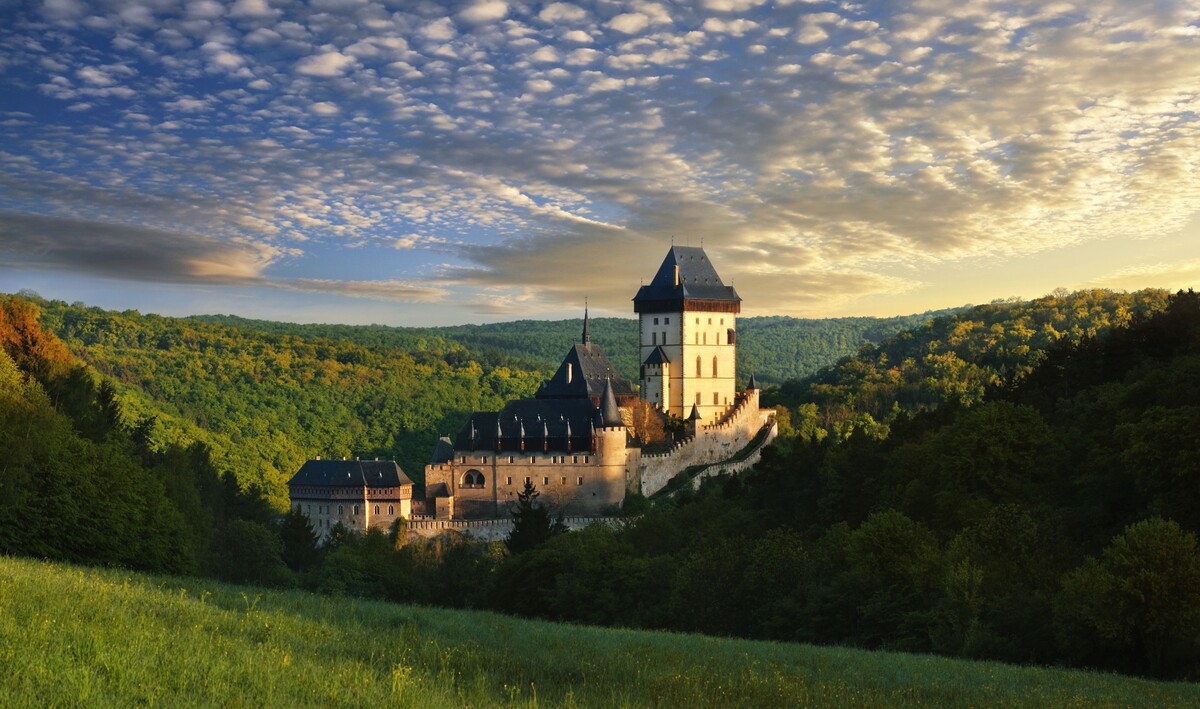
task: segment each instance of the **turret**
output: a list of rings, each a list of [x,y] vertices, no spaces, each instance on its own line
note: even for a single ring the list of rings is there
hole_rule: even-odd
[[[601,415],[604,427],[624,427],[612,388],[611,380],[606,380],[606,382],[601,399]]]

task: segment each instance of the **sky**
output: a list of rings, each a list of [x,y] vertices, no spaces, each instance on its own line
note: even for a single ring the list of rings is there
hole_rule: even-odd
[[[1077,288],[1200,287],[1200,0],[818,2],[745,0],[555,2],[363,0],[0,1],[0,293],[31,289],[48,298],[164,314],[223,313],[304,322],[442,324],[579,316],[586,298],[594,314],[632,316],[630,298],[652,276],[672,243],[705,247],[723,278],[738,288],[746,315],[893,315]]]

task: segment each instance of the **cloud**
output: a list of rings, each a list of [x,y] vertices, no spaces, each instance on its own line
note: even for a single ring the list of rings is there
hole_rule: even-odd
[[[458,17],[463,21],[474,24],[493,22],[503,19],[508,13],[508,4],[501,0],[477,0],[458,13]]]
[[[415,283],[397,280],[356,281],[306,278],[270,281],[269,285],[283,289],[377,300],[422,303],[434,303],[444,300],[449,293],[447,289],[436,287],[421,283]]]
[[[546,5],[538,14],[538,18],[547,23],[579,23],[587,20],[589,16],[587,11],[571,3],[554,2]]]
[[[650,25],[650,19],[647,15],[640,13],[624,13],[615,16],[608,22],[606,26],[619,32],[627,34],[634,34],[640,32]]]
[[[0,212],[0,252],[8,268],[70,271],[104,277],[140,281],[245,285],[261,282],[263,270],[281,255],[278,250],[261,244],[224,242],[198,234],[79,219],[7,212]]]
[[[281,14],[281,10],[272,9],[266,0],[237,0],[233,4],[228,13],[230,17],[241,19],[268,19],[276,17]]]
[[[354,65],[355,61],[353,57],[345,55],[337,51],[327,51],[314,55],[301,59],[296,65],[296,71],[301,74],[317,77],[332,77],[341,76]]]
[[[1200,289],[1200,259],[1191,259],[1177,262],[1145,264],[1130,266],[1087,281],[1080,287],[1097,286],[1117,289],[1134,290],[1155,287],[1169,290],[1192,289]]]

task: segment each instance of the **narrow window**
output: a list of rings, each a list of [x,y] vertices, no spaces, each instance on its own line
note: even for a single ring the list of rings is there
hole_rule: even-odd
[[[695,324],[698,325],[700,324],[700,318],[697,317],[695,320]]]
[[[338,505],[338,516],[342,516],[343,514],[343,507],[342,505]]]
[[[708,318],[708,324],[711,325],[712,323],[712,318]]]
[[[486,465],[488,462],[488,456],[483,456],[482,459],[482,463]]]
[[[695,332],[695,344],[699,344],[700,333],[699,335],[698,331],[696,334]]]
[[[667,333],[663,331],[662,336],[662,344],[665,345],[667,344]]]
[[[652,345],[657,345],[657,332],[653,332],[655,333],[652,333]]]
[[[508,478],[507,476],[507,485],[511,486],[513,483],[513,479],[510,475]]]
[[[716,391],[713,394],[713,405],[719,405],[719,395]]]
[[[704,333],[703,334],[703,344],[707,344],[707,332],[706,332]]]
[[[353,513],[356,517],[359,513],[359,507],[358,505],[354,505],[353,509]]]
[[[702,361],[700,356],[697,356],[696,361],[696,376],[701,378],[702,374]]]
[[[718,377],[718,360],[717,356],[714,356],[713,359],[712,371],[712,375],[714,378]]]
[[[515,461],[515,457],[510,455],[508,460],[509,464],[513,464]]]
[[[724,324],[724,320],[725,319],[721,318],[719,323],[722,327]]]
[[[578,464],[578,456],[573,456],[573,464]]]
[[[532,464],[536,463],[536,458],[532,456],[531,455],[530,462]]]
[[[658,324],[659,326],[659,318],[654,318],[653,320],[653,324],[657,326]]]
[[[380,506],[378,505],[376,505],[374,509],[374,514],[379,515],[380,513]]]
[[[715,338],[717,346],[718,345],[720,345],[720,333],[719,331],[715,333]]]
[[[389,505],[388,510],[388,514],[390,515],[394,515],[394,507],[395,506]]]
[[[466,464],[467,461],[466,456],[461,456],[460,462],[462,463],[460,464]]]
[[[585,456],[585,463],[586,465],[589,461],[590,460],[590,456]]]
[[[562,485],[566,485],[567,483],[567,478],[566,476],[562,476],[561,479],[561,483]]]
[[[582,486],[584,481],[584,479],[581,475],[579,478],[578,476],[578,480],[577,484],[580,486]]]
[[[548,486],[549,484],[549,478],[548,476],[543,478],[543,484],[544,486]]]
[[[697,391],[696,396],[696,404],[699,405],[701,404],[701,393]]]
[[[669,325],[670,323],[670,319],[668,318],[664,318],[664,323],[665,325]]]
[[[531,477],[527,477],[529,476],[525,477],[525,483],[526,485],[531,484]]]

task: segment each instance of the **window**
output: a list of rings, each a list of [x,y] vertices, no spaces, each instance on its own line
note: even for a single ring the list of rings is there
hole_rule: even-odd
[[[515,461],[515,457],[513,456],[509,456],[508,462],[509,464],[513,464]]]
[[[531,464],[535,464],[536,462],[536,458],[533,456],[530,457],[530,462]]]
[[[719,322],[720,325],[723,326],[724,326],[724,320],[722,317]]]
[[[700,405],[701,403],[701,393],[697,391],[696,396],[696,405]]]
[[[529,476],[525,477],[525,484],[527,485],[531,484],[531,477],[527,477]]]
[[[715,335],[715,343],[720,346],[720,332],[718,331]]]
[[[708,324],[711,325],[712,325],[712,318],[708,318]]]
[[[577,480],[577,485],[582,486],[584,482],[584,480],[583,476],[579,476]]]
[[[486,465],[488,462],[488,458],[487,456],[483,456],[482,459],[482,464]]]
[[[338,516],[342,516],[343,514],[343,507],[342,505],[338,505],[338,513],[337,511]]]
[[[573,456],[573,464],[578,464],[578,456],[576,455],[577,456]]]
[[[657,332],[653,332],[655,333],[652,333],[652,345],[657,345]]]
[[[510,475],[508,478],[507,476],[507,485],[511,486],[513,483],[513,479]]]
[[[716,391],[713,394],[713,405],[719,405],[719,395]]]
[[[653,324],[657,326],[658,324],[659,326],[659,318],[654,318],[653,320]]]
[[[696,376],[701,378],[702,374],[702,361],[700,356],[697,356],[696,361]]]
[[[585,457],[584,461],[586,465],[589,462],[590,458],[590,456],[585,456]]]
[[[665,345],[667,344],[667,333],[663,331],[662,336],[662,344]]]
[[[394,506],[390,505],[388,507],[388,514],[390,515],[394,515]]]
[[[712,375],[715,379],[718,375],[718,360],[717,356],[714,356],[712,366]]]
[[[704,333],[703,334],[703,344],[707,344],[707,332],[706,332]]]
[[[699,344],[699,340],[700,336],[698,332],[695,335],[695,344]]]
[[[380,513],[380,506],[378,505],[376,505],[374,509],[374,514],[379,515]]]
[[[548,486],[549,484],[549,478],[548,476],[543,478],[543,484],[544,486]]]
[[[669,325],[670,323],[670,319],[668,318],[664,318],[664,323],[665,325]]]
[[[466,456],[461,456],[461,458],[460,460],[461,464],[466,464],[467,460]]]
[[[567,478],[566,476],[562,476],[561,479],[561,484],[565,486],[567,483]]]
[[[700,324],[700,318],[697,317],[695,320],[695,324],[698,325]]]
[[[469,489],[477,489],[485,487],[485,477],[481,471],[473,469],[468,471],[464,474],[461,483],[461,487]]]
[[[356,517],[359,513],[359,506],[354,504],[353,509],[353,513]]]

